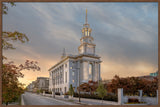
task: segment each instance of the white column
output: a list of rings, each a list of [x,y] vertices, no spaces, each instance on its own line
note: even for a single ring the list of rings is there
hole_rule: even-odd
[[[123,88],[118,88],[118,104],[121,105],[123,104]]]
[[[45,91],[43,91],[43,95],[45,95]]]
[[[77,64],[78,76],[78,86],[79,86],[81,82],[81,78],[80,69],[80,62],[79,61],[77,62],[78,66]]]
[[[51,81],[50,83],[51,87],[51,91],[53,87],[53,70],[51,73]]]
[[[55,97],[55,94],[53,90],[52,91],[52,97]]]
[[[139,91],[139,97],[140,103],[142,100],[142,92],[144,91],[140,90]]]
[[[96,63],[96,68],[97,76],[97,80],[99,83],[99,65],[100,64]]]
[[[98,80],[102,79],[99,77],[101,77],[100,74],[100,64],[98,62]]]
[[[93,49],[93,53],[95,54],[95,46]]]
[[[96,77],[95,79],[96,73],[95,66],[95,62],[93,62],[93,67],[92,80],[95,81],[96,81]]]

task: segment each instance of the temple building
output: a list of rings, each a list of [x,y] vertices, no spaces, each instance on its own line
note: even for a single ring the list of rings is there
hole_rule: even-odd
[[[64,50],[60,61],[49,69],[49,89],[50,91],[59,92],[63,94],[69,91],[70,83],[74,87],[74,91],[76,92],[79,85],[80,84],[88,82],[89,80],[96,81],[102,80],[101,79],[100,68],[100,64],[102,61],[100,60],[100,56],[96,55],[95,49],[96,45],[95,43],[94,45],[94,39],[91,35],[92,30],[89,25],[87,19],[87,11],[86,9],[86,13],[85,24],[83,25],[82,32],[82,36],[80,40],[80,45],[78,48],[79,55],[66,55],[65,50],[64,48]]]

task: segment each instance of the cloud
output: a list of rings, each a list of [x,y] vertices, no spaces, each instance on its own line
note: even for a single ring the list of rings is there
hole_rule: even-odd
[[[158,67],[158,12],[158,8],[155,6],[154,12],[152,8],[153,5],[158,5],[155,3],[91,3],[17,3],[16,7],[9,10],[8,15],[3,16],[3,30],[12,31],[17,30],[25,34],[29,37],[30,41],[26,44],[14,43],[16,50],[9,50],[2,52],[11,60],[13,60],[18,63],[23,63],[24,59],[38,60],[38,61],[42,68],[42,72],[37,73],[25,72],[26,76],[20,80],[24,82],[27,80],[31,81],[38,76],[45,76],[49,75],[47,70],[59,61],[64,47],[66,50],[67,54],[78,54],[78,49],[77,49],[80,44],[80,39],[82,35],[81,30],[85,21],[85,9],[88,8],[88,21],[92,30],[92,35],[94,38],[96,46],[96,53],[100,56],[102,61],[101,70],[102,78],[110,78],[117,74],[121,76],[136,75],[134,76],[142,75],[146,75],[150,73],[155,71]],[[33,78],[28,75],[34,75]]]

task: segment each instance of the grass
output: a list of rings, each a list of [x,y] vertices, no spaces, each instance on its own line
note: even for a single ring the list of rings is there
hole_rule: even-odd
[[[71,100],[67,100],[70,102],[74,102],[74,100],[70,99]]]

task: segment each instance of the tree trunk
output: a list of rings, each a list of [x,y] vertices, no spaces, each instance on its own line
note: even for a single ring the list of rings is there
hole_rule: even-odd
[[[102,99],[102,105],[103,103],[103,97]]]
[[[8,104],[8,102],[6,102],[6,107]]]

